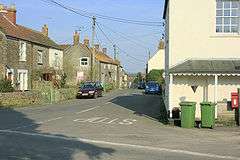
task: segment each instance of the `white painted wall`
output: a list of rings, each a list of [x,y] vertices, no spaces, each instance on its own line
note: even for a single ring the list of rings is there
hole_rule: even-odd
[[[156,69],[161,70],[165,68],[165,63],[164,65],[165,58],[164,60],[165,56],[164,57],[165,53],[164,49],[161,49],[159,50],[154,54],[156,55],[154,55],[149,59],[148,64],[148,74],[151,70]]]
[[[49,51],[49,63],[50,67],[52,67],[57,70],[62,70],[63,68],[63,51],[55,49],[50,48]],[[58,58],[58,60],[59,66],[56,65],[56,62]],[[57,56],[55,55],[56,53],[57,55]]]
[[[199,0],[195,1],[191,0],[183,0],[179,1],[175,0],[171,0],[169,3],[169,9],[168,28],[169,32],[166,33],[169,38],[167,44],[169,51],[166,53],[169,54],[169,67],[173,66],[187,59],[192,58],[240,58],[240,35],[235,33],[216,33],[216,0]]]
[[[197,81],[202,84],[202,80],[197,77],[175,79],[172,86],[170,86],[170,77],[168,71],[168,69],[188,59],[205,59],[220,58],[227,59],[234,58],[232,59],[240,58],[240,34],[232,33],[216,33],[216,0],[183,0],[179,1],[175,0],[169,0],[169,2],[166,17],[165,41],[166,45],[165,56],[165,80],[166,84],[165,93],[166,91],[165,100],[166,106],[171,108],[179,106],[179,100],[180,96],[186,96],[187,100],[200,102],[203,98],[203,88],[199,88],[195,95],[189,85],[195,81]],[[218,89],[218,100],[225,98],[229,98],[231,91],[235,91],[238,86],[233,83],[240,81],[234,77],[227,77],[220,79],[219,82],[224,81],[225,85],[220,85]],[[213,100],[214,87],[210,85],[208,86],[209,94],[209,101]],[[179,84],[174,84],[177,80]],[[186,84],[181,84],[180,82],[184,82]]]
[[[200,118],[200,103],[204,101],[209,101],[214,102],[214,76],[173,76],[173,83],[171,88],[171,92],[170,109],[174,107],[179,107],[179,103],[182,101],[192,101],[197,102],[196,117]],[[237,92],[237,88],[239,88],[240,86],[240,78],[236,76],[219,76],[218,84],[217,91],[218,89],[217,96],[217,101],[221,101],[226,98],[229,102],[231,99],[231,92]],[[197,85],[198,87],[195,93],[193,91],[191,87],[193,85]]]

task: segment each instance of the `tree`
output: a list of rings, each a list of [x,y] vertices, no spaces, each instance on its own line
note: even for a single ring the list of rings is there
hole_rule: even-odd
[[[159,83],[159,84],[163,84],[164,82],[163,74],[164,70],[158,70],[154,69],[150,71],[147,75],[147,81],[155,81]]]
[[[136,78],[135,76],[134,83],[136,83],[141,82],[143,79],[141,72],[138,72]]]

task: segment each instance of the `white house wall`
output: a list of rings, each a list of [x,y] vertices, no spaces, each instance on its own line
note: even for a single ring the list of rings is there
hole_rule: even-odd
[[[150,58],[150,60],[148,62],[148,74],[151,70],[156,69],[161,70],[165,68],[164,59],[165,55],[164,57],[165,51],[163,49],[159,49],[161,50],[158,50],[154,56]]]
[[[192,58],[240,58],[240,34],[229,33],[225,34],[221,33],[216,33],[215,20],[216,22],[216,0],[183,0],[179,1],[175,0],[171,0],[169,3],[169,22],[167,22],[167,26],[170,31],[166,30],[166,37],[169,37],[168,43],[169,47],[169,62],[170,67],[182,62],[187,59]]]
[[[173,107],[179,107],[179,103],[182,101],[192,101],[197,102],[196,117],[200,118],[200,103],[207,100],[213,102],[214,100],[214,76],[174,76],[173,79],[173,84],[170,88],[170,109],[171,111]],[[219,76],[219,81],[218,79],[219,84],[217,88],[218,92],[217,93],[217,101],[221,101],[226,98],[229,102],[231,99],[231,92],[237,92],[237,88],[239,88],[240,86],[240,78],[236,76]],[[194,85],[198,86],[198,87],[195,93],[193,91],[191,87],[191,86],[195,86]]]

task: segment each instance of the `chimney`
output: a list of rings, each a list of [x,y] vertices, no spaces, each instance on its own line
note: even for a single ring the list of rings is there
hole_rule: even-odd
[[[0,13],[1,13],[7,17],[9,21],[10,21],[14,24],[16,24],[16,12],[17,12],[15,4],[12,4],[8,7],[1,4],[0,5]]]
[[[84,45],[88,47],[89,47],[90,43],[89,39],[87,38],[89,37],[85,37],[84,40]]]
[[[42,28],[42,33],[44,36],[48,37],[48,26],[45,24]]]
[[[102,50],[104,54],[107,54],[107,48],[103,48]]]
[[[161,39],[159,43],[158,49],[160,50],[165,49],[165,44],[163,39]]]
[[[96,51],[99,52],[100,48],[100,45],[99,44],[95,44],[94,46]]]
[[[79,45],[80,37],[80,35],[76,30],[73,37],[73,44],[74,46]]]

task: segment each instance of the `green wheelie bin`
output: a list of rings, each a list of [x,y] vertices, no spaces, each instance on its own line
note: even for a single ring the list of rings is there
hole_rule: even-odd
[[[211,128],[213,129],[215,125],[215,108],[216,104],[209,102],[202,102],[201,105],[201,127],[206,128]]]
[[[181,127],[184,128],[194,128],[195,124],[195,119],[196,103],[194,102],[182,102],[180,103],[181,109]]]

